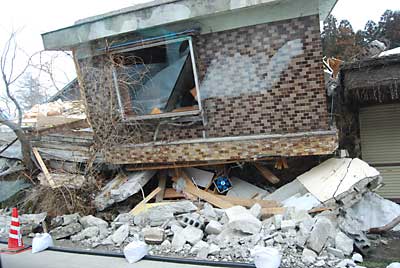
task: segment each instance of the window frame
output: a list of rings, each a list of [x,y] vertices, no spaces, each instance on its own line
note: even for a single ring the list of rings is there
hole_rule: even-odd
[[[197,97],[198,109],[190,111],[174,112],[169,112],[158,114],[150,115],[127,115],[124,110],[124,107],[118,84],[117,73],[116,69],[113,65],[112,71],[114,87],[116,91],[117,99],[120,113],[123,121],[132,121],[152,119],[167,118],[175,117],[194,116],[202,114],[203,109],[202,108],[201,96],[196,65],[192,40],[192,37],[188,36],[185,37],[175,38],[149,44],[145,45],[138,46],[131,48],[119,49],[110,53],[115,54],[134,51],[142,49],[148,48],[174,43],[185,41],[188,41],[189,45],[189,50],[193,72],[194,81]]]

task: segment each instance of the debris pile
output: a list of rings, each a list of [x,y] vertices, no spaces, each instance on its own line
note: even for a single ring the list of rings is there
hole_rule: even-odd
[[[135,241],[142,241],[148,244],[149,254],[186,257],[223,261],[254,262],[254,253],[269,247],[276,249],[282,257],[282,267],[355,267],[364,260],[362,255],[367,255],[371,243],[379,243],[379,238],[372,241],[367,237],[370,228],[386,225],[400,214],[400,206],[371,192],[380,186],[382,179],[378,171],[359,159],[332,158],[315,167],[272,193],[239,179],[228,179],[232,187],[220,194],[214,181],[222,176],[215,174],[211,176],[209,171],[197,169],[176,169],[172,172],[158,172],[159,185],[131,210],[121,213],[109,222],[92,215],[83,216],[78,213],[54,217],[51,221],[50,233],[55,240],[68,239],[78,245],[89,248],[102,248],[121,251],[128,243]],[[121,173],[103,187],[93,202],[99,212],[111,206],[130,198],[134,194],[142,191],[156,173],[155,171]],[[26,221],[22,215],[21,222],[32,222],[26,233],[33,232],[37,224],[43,222],[45,215],[29,216],[32,220]],[[3,211],[0,218],[1,232],[6,235],[7,212]],[[400,226],[395,226],[393,230],[399,230]],[[169,178],[173,183],[170,189]],[[214,183],[214,190],[210,189]],[[150,203],[153,198],[156,202]]]

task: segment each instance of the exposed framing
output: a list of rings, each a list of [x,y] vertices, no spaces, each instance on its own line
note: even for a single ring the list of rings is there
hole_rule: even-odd
[[[150,44],[146,44],[141,46],[136,46],[132,48],[128,48],[112,51],[111,54],[116,54],[138,50],[163,45],[185,41],[188,41],[189,45],[189,51],[192,65],[194,80],[195,87],[196,89],[198,108],[199,109],[191,111],[175,112],[170,112],[158,114],[150,115],[143,115],[127,116],[124,110],[124,105],[123,105],[118,83],[116,68],[113,68],[113,76],[114,86],[116,91],[119,108],[119,111],[124,122],[152,119],[170,118],[188,116],[194,116],[203,114],[202,104],[197,71],[192,40],[190,36],[178,38],[162,41]]]

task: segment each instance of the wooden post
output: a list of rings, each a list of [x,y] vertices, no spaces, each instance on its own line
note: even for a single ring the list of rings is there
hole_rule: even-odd
[[[166,172],[162,171],[159,171],[157,175],[159,181],[159,185],[157,186],[161,189],[160,191],[156,196],[156,202],[160,202],[163,201],[165,191],[167,176]]]

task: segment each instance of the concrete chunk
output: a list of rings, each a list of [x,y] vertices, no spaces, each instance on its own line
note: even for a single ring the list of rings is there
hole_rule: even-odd
[[[342,232],[338,232],[336,236],[335,237],[335,246],[336,248],[341,250],[346,256],[349,256],[353,251],[353,245],[354,241],[345,234]]]
[[[78,223],[72,223],[72,224],[65,226],[61,226],[54,229],[50,231],[51,236],[55,239],[57,240],[58,239],[66,238],[79,232],[82,230],[82,226]]]
[[[111,235],[111,239],[115,244],[120,245],[123,243],[128,236],[129,234],[129,225],[127,224],[125,224],[121,226],[114,232],[115,233]]]
[[[333,225],[331,221],[325,217],[321,217],[317,219],[316,223],[315,223],[307,242],[308,247],[318,253],[320,253],[324,247],[329,237],[334,237],[335,235],[335,230]]]
[[[148,225],[153,226],[160,226],[166,222],[170,220],[175,219],[174,214],[180,214],[192,212],[197,210],[197,207],[190,201],[180,201],[178,202],[172,202],[168,204],[152,207],[142,212],[134,217],[134,222],[135,224],[143,227]]]
[[[307,264],[311,264],[315,262],[318,255],[313,251],[306,248],[305,247],[302,253],[302,259],[303,263]]]
[[[228,227],[242,232],[245,233],[254,234],[259,233],[260,230],[262,225],[261,221],[260,221],[252,214],[245,208],[241,206],[235,206],[225,210],[225,212],[228,218]]]
[[[99,232],[99,227],[95,226],[91,226],[83,230],[79,233],[75,235],[71,236],[71,241],[79,241],[90,238],[97,236],[98,236]]]
[[[142,231],[144,239],[147,244],[161,244],[164,240],[165,235],[164,233],[164,229],[157,227],[152,227],[150,228],[144,228]]]
[[[217,235],[221,233],[223,229],[223,227],[219,222],[212,220],[206,225],[205,232],[208,234],[213,234]]]
[[[117,202],[121,202],[139,191],[154,175],[157,172],[153,170],[146,171],[136,172],[131,172],[126,175],[121,173],[117,175],[114,179],[107,183],[103,188],[100,194],[95,197],[94,204],[97,210],[101,211]]]
[[[88,215],[80,218],[79,221],[85,229],[91,226],[96,226],[100,228],[103,227],[108,227],[108,223],[105,221],[92,215]]]
[[[180,234],[184,237],[186,241],[192,245],[193,245],[200,241],[203,237],[203,231],[197,228],[190,226],[186,226]]]
[[[250,208],[249,212],[250,210],[250,213],[258,219],[260,218],[262,209],[261,205],[257,203],[256,203]]]

